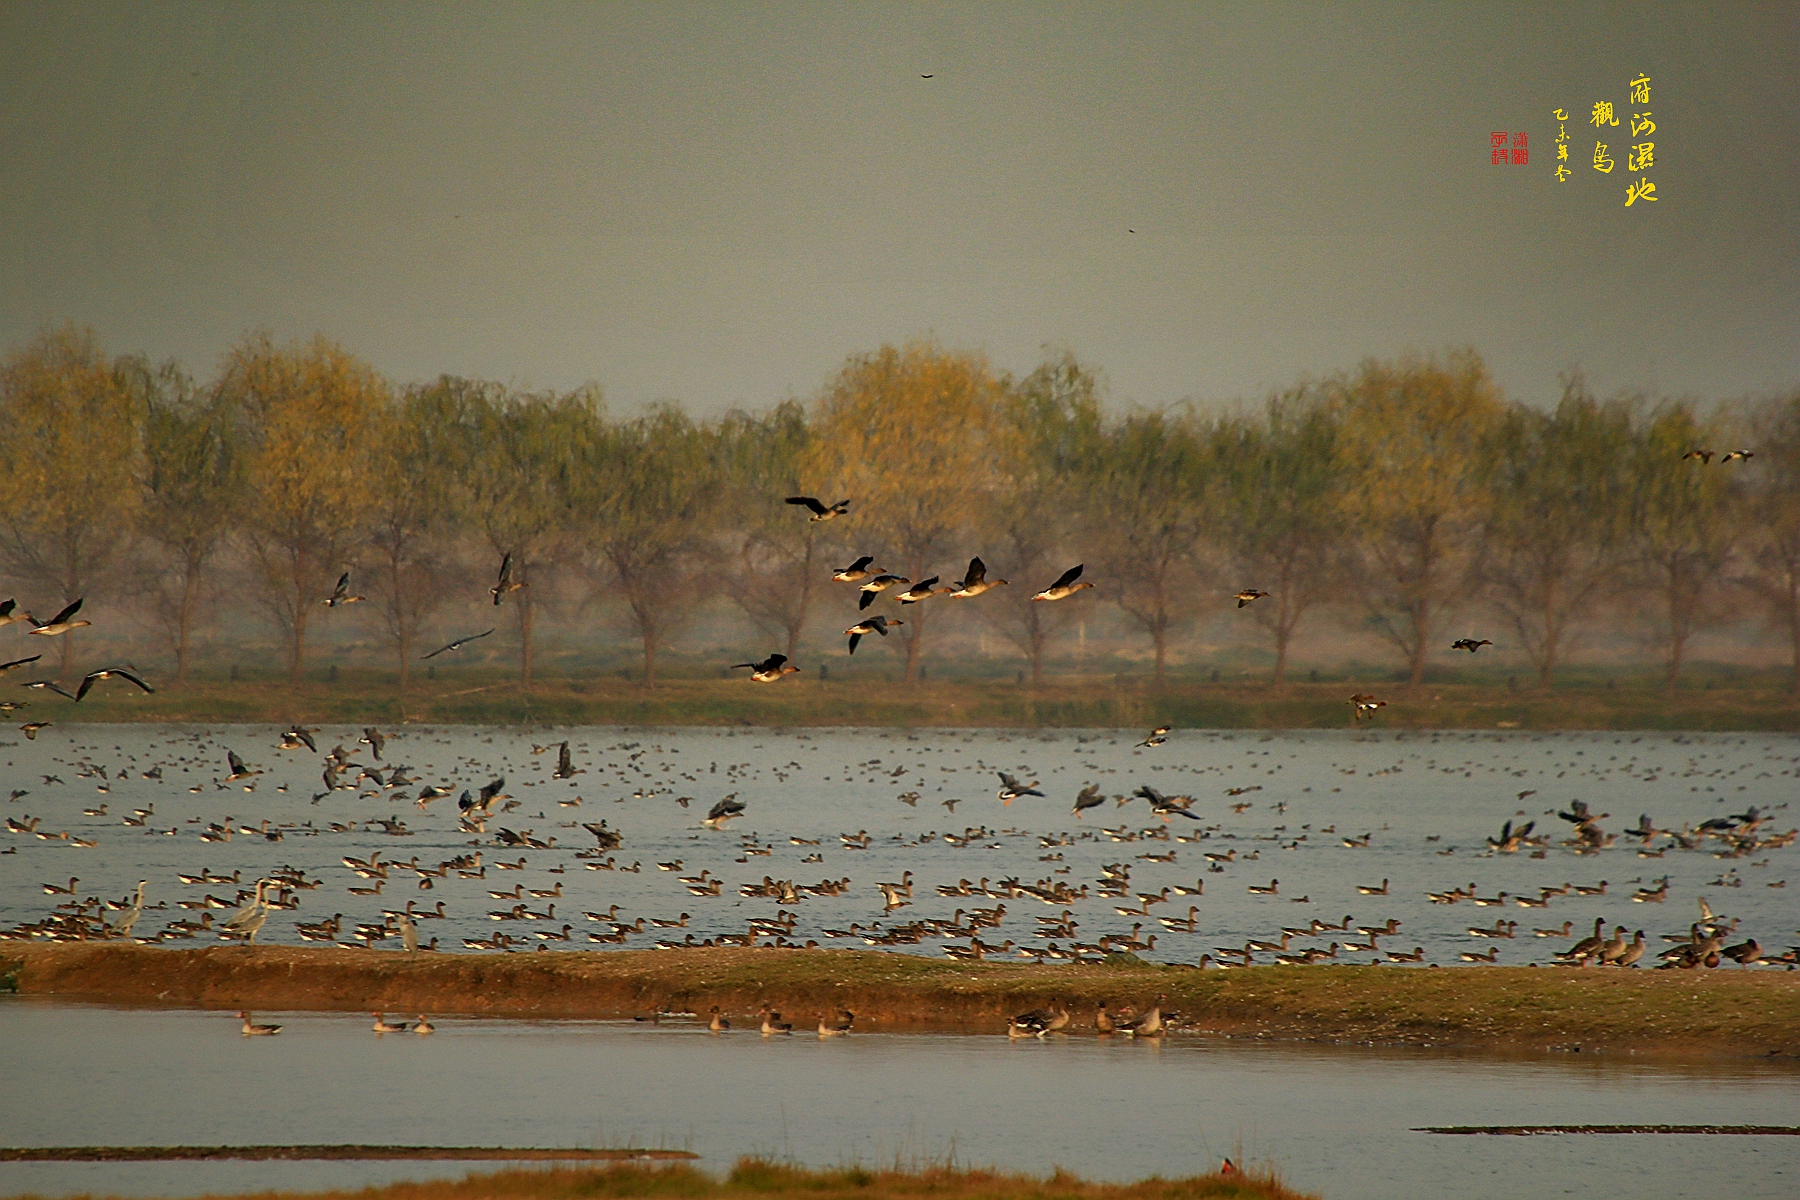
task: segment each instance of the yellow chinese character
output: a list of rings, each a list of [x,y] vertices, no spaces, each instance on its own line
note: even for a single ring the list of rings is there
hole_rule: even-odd
[[[1571,173],[1567,167],[1559,165],[1556,169],[1555,173],[1559,182],[1565,182]]]
[[[1630,85],[1631,91],[1631,98],[1634,103],[1645,104],[1650,103],[1650,90],[1648,77],[1641,74],[1638,78],[1632,81]]]
[[[1649,112],[1631,114],[1631,134],[1635,137],[1647,133],[1655,133],[1656,129]]]
[[[1637,172],[1645,170],[1654,165],[1654,143],[1647,142],[1632,146],[1635,154],[1628,156],[1627,167],[1629,171]]]
[[[1566,161],[1568,156],[1566,143],[1557,143],[1557,161]]]
[[[1606,155],[1607,147],[1606,143],[1596,143],[1592,166],[1597,170],[1603,173],[1610,173],[1614,166],[1614,160]]]
[[[1553,117],[1559,121],[1565,121],[1569,119],[1567,113],[1560,107],[1553,112]]]
[[[1609,124],[1615,126],[1619,123],[1610,100],[1595,103],[1590,120],[1597,127]]]
[[[1658,199],[1654,194],[1656,185],[1646,179],[1641,179],[1637,185],[1628,185],[1625,206],[1630,207],[1636,200],[1641,199],[1654,203]]]

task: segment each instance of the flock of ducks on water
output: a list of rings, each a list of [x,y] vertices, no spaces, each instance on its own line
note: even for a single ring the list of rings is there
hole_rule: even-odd
[[[973,961],[1004,955],[1044,962],[1104,960],[1118,953],[1153,954],[1159,934],[1143,932],[1153,919],[1164,933],[1199,933],[1198,905],[1189,904],[1186,917],[1152,914],[1153,907],[1177,897],[1203,896],[1205,879],[1152,891],[1134,890],[1127,862],[1104,865],[1097,881],[1076,888],[1052,875],[1030,882],[1017,877],[937,886],[939,896],[997,900],[992,906],[959,908],[950,919],[921,919],[820,930],[820,936],[894,949],[941,939],[946,956]],[[79,878],[43,887],[50,897],[64,898],[50,917],[0,932],[0,937],[60,941],[114,939],[166,943],[208,936],[253,944],[273,914],[298,908],[300,893],[323,885],[305,871],[287,866],[252,879],[208,872],[180,876],[184,886],[236,887],[236,893],[179,902],[194,913],[147,937],[133,932],[145,909],[145,881],[121,900],[75,899]],[[655,946],[669,950],[731,945],[815,949],[823,943],[798,937],[796,908],[808,896],[841,896],[851,881],[843,879],[810,884],[764,876],[760,883],[742,883],[739,895],[776,900],[776,916],[751,918],[744,933],[675,940],[690,918],[619,920],[618,906],[582,914],[595,926],[585,940],[602,945],[626,945],[632,937],[664,931]],[[1352,954],[1370,954],[1375,962],[1422,963],[1425,951],[1390,949],[1380,941],[1398,936],[1400,920],[1357,926],[1348,915],[1341,921],[1281,926],[1279,934],[1214,948],[1195,963],[1201,970],[1354,961]],[[1657,828],[1647,815],[1621,834],[1609,834],[1598,823],[1608,816],[1576,800],[1560,815],[1572,828],[1562,847],[1576,854],[1600,853],[1621,837],[1638,840],[1641,857],[1722,845],[1719,857],[1738,857],[1794,843],[1795,833],[1765,834],[1769,814],[1755,809],[1676,830]],[[557,926],[556,904],[566,894],[560,878],[551,888],[487,889],[504,906],[486,913],[498,928],[491,937],[463,937],[464,947],[483,950],[547,949],[577,941],[572,922]],[[381,898],[390,880],[410,879],[425,892],[450,881],[486,880],[490,870],[522,870],[529,860],[484,860],[490,844],[477,839],[474,850],[434,863],[345,855],[342,862],[360,881],[347,889],[352,896]],[[442,899],[429,907],[409,898],[404,905],[382,909],[382,921],[357,924],[346,933],[341,915],[295,925],[303,941],[363,947],[399,943],[408,953],[436,952],[440,939],[419,937],[420,923],[448,916]],[[1738,922],[1719,920],[1701,899],[1701,917],[1684,935],[1669,935],[1655,961],[1668,969],[1713,967],[1723,962],[1795,966],[1796,950],[1772,956],[1754,938],[1727,945]],[[340,743],[325,755],[316,804],[340,791],[392,796],[421,782],[407,766],[383,763],[386,734],[369,726],[356,741],[374,761],[365,763]],[[1191,795],[1171,795],[1147,784],[1111,798],[1121,806],[1143,799],[1160,824],[1141,831],[1123,826],[1081,836],[1124,842],[1196,843],[1210,838],[1218,827],[1202,827]],[[503,826],[490,833],[489,823],[518,808],[501,774],[479,789],[465,789],[456,804],[457,829],[505,850],[556,851],[555,838]],[[841,582],[861,583],[863,609],[880,593],[895,588],[901,605],[941,595],[968,599],[1007,582],[989,579],[978,557],[954,587],[938,587],[936,576],[920,583],[884,574],[867,555],[833,574]],[[1649,954],[1643,930],[1628,941],[1622,924],[1605,938],[1605,918],[1596,918],[1594,932],[1555,955],[1555,961],[1573,966],[1635,967]],[[243,824],[226,817],[199,830],[202,841],[224,843],[236,836],[266,840],[354,831],[356,822]],[[1595,887],[1540,888],[1537,894],[1479,896],[1474,886],[1427,893],[1433,903],[1543,908],[1559,897],[1605,896],[1604,880]],[[1037,919],[1036,945],[983,941],[1007,919],[1007,902],[1033,898],[1061,912]],[[1111,899],[1119,915],[1141,918],[1129,932],[1083,941],[1072,912],[1076,902]],[[642,864],[618,864],[623,835],[603,821],[578,823],[596,842],[574,854],[588,869],[637,872]],[[1550,840],[1529,821],[1516,827],[1510,819],[1487,843],[1487,854],[1544,857]],[[1157,1003],[1141,1016],[1099,1012],[1093,1025],[1101,1032],[1156,1037],[1176,1020]],[[1008,1024],[1013,1037],[1065,1032],[1071,1022],[1066,1006],[1021,1014]],[[1468,964],[1496,963],[1501,940],[1518,937],[1518,922],[1501,920],[1490,926],[1470,926],[1468,936],[1490,941],[1489,949],[1458,954]],[[73,619],[80,601],[41,624],[9,602],[0,606],[0,623],[26,621],[35,633],[53,636],[87,623]],[[215,789],[255,790],[264,772],[227,749],[224,775],[213,780]],[[1000,805],[1048,797],[1038,782],[996,770]],[[914,881],[910,869],[897,881],[877,883],[884,919],[913,903]],[[6,817],[7,832],[91,848],[94,841],[40,829],[37,817]],[[774,682],[798,670],[780,654],[738,665],[759,682]],[[747,810],[735,791],[713,804],[699,825],[719,831]],[[280,733],[277,749],[318,752],[317,728],[295,724]],[[723,881],[705,870],[679,879],[688,894],[699,899],[723,895]],[[1062,600],[1085,587],[1078,564],[1033,599]],[[533,746],[533,754],[557,750],[555,780],[570,780],[588,770],[575,764],[567,741],[555,747]],[[898,620],[877,614],[848,629],[852,653],[863,635],[883,636]],[[995,831],[983,825],[943,837],[954,846],[979,844],[1024,831]],[[130,672],[112,666],[90,673],[71,700],[78,701],[95,683],[117,676],[148,691],[150,687]],[[1278,879],[1246,886],[1246,895],[1269,901],[1310,902],[1311,897],[1283,894]],[[1091,783],[1078,793],[1069,814],[1079,820],[1110,798]],[[1233,849],[1203,855],[1211,874],[1258,857]],[[490,593],[495,605],[524,585],[512,578],[509,554]],[[449,786],[425,782],[413,799],[421,812],[452,794]],[[850,502],[827,505],[808,497],[794,497],[821,521],[845,514]],[[855,1017],[847,1011],[818,1022],[822,1038],[847,1034]],[[1667,878],[1639,886],[1631,902],[1659,903],[1668,893]],[[375,1032],[430,1033],[430,1022],[389,1023],[376,1013]],[[1066,835],[1040,837],[1041,862],[1061,862],[1059,847],[1073,844]],[[1386,702],[1360,692],[1350,699],[1358,722],[1374,714]],[[323,603],[332,608],[356,602],[347,572]],[[753,834],[743,837],[738,863],[773,851]],[[763,1011],[759,1030],[766,1036],[792,1031],[777,1013]],[[399,817],[382,817],[368,823],[395,837],[413,833]],[[1167,743],[1173,727],[1160,724],[1135,745],[1150,750]],[[148,803],[123,820],[149,833],[155,805]],[[872,839],[863,832],[840,835],[846,850],[867,849]],[[1573,921],[1534,931],[1536,937],[1571,937]],[[106,792],[109,769],[84,761],[77,773],[101,779]],[[426,656],[431,658],[487,636],[492,630],[458,639]],[[1389,896],[1389,880],[1356,888],[1364,896]],[[1372,834],[1339,836],[1347,849],[1367,848]],[[1162,863],[1176,860],[1173,846],[1137,857]],[[280,1026],[259,1026],[243,1016],[245,1035],[274,1033]],[[1240,608],[1269,594],[1248,588],[1235,597]],[[1474,653],[1491,641],[1465,638],[1452,647]],[[714,1031],[730,1028],[728,1019],[716,1009],[709,1016]],[[140,772],[145,780],[162,780],[163,763]],[[684,865],[677,859],[655,866],[676,874]],[[818,847],[818,839],[791,838],[797,848]],[[49,724],[37,721],[23,728],[29,738]],[[0,673],[37,661],[31,658],[0,666]],[[25,686],[58,690],[52,681],[35,680]],[[917,791],[900,794],[901,802],[917,806]],[[1234,798],[1261,786],[1227,789]],[[803,861],[823,861],[815,849]],[[950,813],[960,800],[942,802]]]
[[[424,1014],[419,1014],[417,1022],[387,1021],[384,1013],[378,1011],[371,1014],[374,1019],[372,1030],[377,1035],[410,1033],[418,1035],[430,1035],[437,1029]],[[242,1021],[241,1032],[244,1036],[270,1036],[280,1034],[284,1026],[279,1024],[255,1023],[249,1011],[240,1011],[235,1015]]]

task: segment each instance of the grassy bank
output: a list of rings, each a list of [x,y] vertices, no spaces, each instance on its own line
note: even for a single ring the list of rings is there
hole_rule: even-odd
[[[667,1012],[706,1012],[714,1003],[742,1021],[767,1004],[806,1030],[820,1013],[856,1012],[858,1029],[1003,1033],[1009,1015],[1046,1004],[1066,1004],[1076,1016],[1072,1033],[1092,1032],[1097,1006],[1146,1008],[1161,994],[1193,1033],[1247,1037],[1516,1049],[1611,1049],[1664,1053],[1800,1055],[1800,973],[1761,971],[1670,972],[1533,968],[1418,969],[1334,966],[1207,972],[1122,959],[1107,965],[1042,966],[1012,962],[959,963],[908,955],[859,951],[703,950],[427,955],[317,947],[220,947],[190,951],[108,944],[66,944],[0,949],[0,972],[15,968],[20,993],[114,1003],[222,1009],[400,1011],[530,1017],[617,1018]]]
[[[1045,1178],[947,1166],[884,1170],[855,1167],[816,1171],[754,1159],[743,1159],[721,1180],[689,1166],[646,1167],[633,1164],[596,1169],[561,1168],[472,1174],[459,1181],[403,1183],[351,1192],[257,1193],[258,1200],[291,1196],[298,1200],[578,1200],[594,1197],[681,1197],[690,1200],[725,1200],[736,1197],[791,1198],[813,1200],[880,1200],[926,1196],[941,1200],[1284,1200],[1306,1200],[1305,1195],[1286,1188],[1265,1171],[1204,1175],[1175,1180],[1151,1179],[1124,1185],[1090,1183],[1060,1170]]]
[[[1367,681],[1290,684],[1278,690],[1263,684],[1182,682],[1158,688],[1139,680],[1071,676],[1033,686],[993,681],[928,681],[914,685],[868,680],[793,678],[776,685],[756,685],[741,679],[678,679],[650,688],[614,677],[551,681],[524,688],[512,679],[476,676],[416,681],[402,704],[397,687],[378,673],[343,672],[335,682],[204,681],[147,694],[125,689],[96,690],[78,708],[56,697],[33,701],[19,719],[75,721],[553,724],[625,725],[1140,728],[1168,722],[1184,728],[1345,728],[1351,724],[1348,694],[1368,690],[1389,701],[1367,728],[1540,729],[1800,730],[1800,702],[1774,681],[1674,691],[1648,686],[1574,686],[1543,692],[1469,683],[1426,684],[1416,689]]]

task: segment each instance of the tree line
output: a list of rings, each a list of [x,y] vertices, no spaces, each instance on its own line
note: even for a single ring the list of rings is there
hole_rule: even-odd
[[[1415,684],[1457,630],[1474,620],[1526,655],[1547,687],[1585,627],[1602,616],[1630,621],[1653,647],[1672,687],[1697,632],[1754,606],[1800,664],[1800,394],[1729,404],[1595,397],[1578,376],[1546,407],[1506,401],[1475,351],[1374,361],[1287,389],[1251,410],[1107,411],[1095,370],[1069,355],[1053,355],[1022,377],[995,370],[982,355],[920,341],[851,355],[811,400],[697,421],[672,404],[614,418],[595,387],[540,393],[451,376],[400,386],[325,337],[282,345],[263,332],[244,337],[203,381],[177,363],[106,353],[91,330],[49,329],[1,360],[0,569],[37,604],[107,596],[136,604],[166,633],[177,681],[187,677],[207,589],[227,571],[280,634],[291,679],[302,677],[312,627],[342,571],[374,612],[406,688],[437,610],[484,587],[506,555],[517,583],[500,615],[516,629],[520,678],[528,683],[550,580],[618,613],[641,645],[643,680],[655,683],[659,650],[711,604],[729,602],[794,658],[839,565],[863,553],[908,579],[955,578],[974,554],[1009,584],[975,600],[914,603],[894,633],[910,681],[943,622],[975,620],[1015,646],[1034,678],[1092,604],[1109,605],[1150,650],[1158,683],[1182,634],[1244,587],[1268,592],[1243,612],[1271,653],[1279,686],[1302,628],[1335,620],[1375,633]],[[1031,603],[1030,595],[1077,561],[1097,588],[1066,604]],[[797,493],[852,501],[848,517],[817,523],[784,500]]]

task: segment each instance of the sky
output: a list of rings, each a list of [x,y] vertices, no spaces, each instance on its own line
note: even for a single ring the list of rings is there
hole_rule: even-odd
[[[0,354],[65,321],[93,327],[108,350],[178,358],[203,378],[247,331],[334,338],[400,384],[456,373],[539,390],[597,382],[617,412],[670,399],[703,416],[813,396],[849,355],[927,335],[1018,374],[1065,350],[1101,372],[1115,406],[1244,402],[1378,358],[1474,346],[1510,399],[1551,404],[1574,369],[1596,390],[1720,400],[1800,389],[1800,4],[825,3],[821,4],[0,3]],[[1528,163],[1491,163],[1492,132],[1527,134]],[[1555,178],[1556,109],[1567,113],[1570,178]],[[1597,131],[1589,115],[1605,99],[1621,123]],[[1625,205],[1628,184],[1648,180],[1656,198]],[[1631,112],[1650,112],[1656,132],[1631,137]],[[1632,104],[1628,84],[1648,76],[1651,102]],[[1591,165],[1600,140],[1614,169]],[[1652,163],[1627,169],[1644,141]]]

